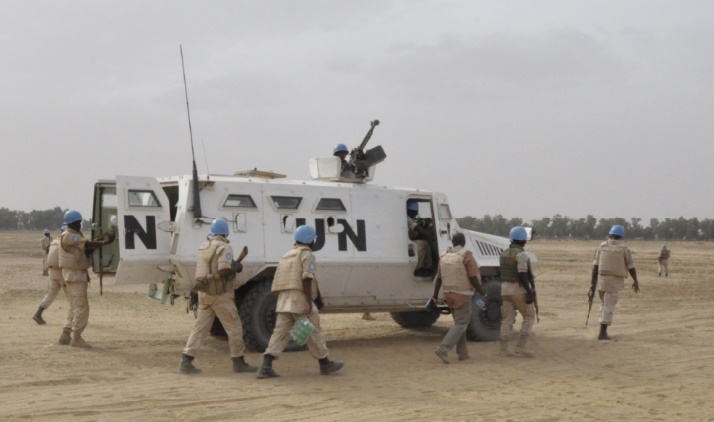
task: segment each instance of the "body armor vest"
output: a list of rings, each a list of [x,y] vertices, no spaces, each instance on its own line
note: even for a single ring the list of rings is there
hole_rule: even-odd
[[[670,251],[666,249],[662,249],[664,250],[661,250],[660,257],[662,260],[667,260],[670,256]]]
[[[456,291],[473,290],[474,288],[470,283],[464,263],[464,259],[469,251],[460,246],[455,248],[450,248],[440,257],[441,275],[444,291]]]
[[[302,280],[303,269],[301,259],[302,253],[309,252],[309,247],[298,247],[292,249],[284,255],[281,258],[275,273],[271,289],[272,292],[277,292],[285,290],[296,290],[303,291]]]
[[[205,242],[200,246],[197,259],[195,276],[196,282],[194,290],[206,293],[212,295],[220,295],[232,290],[234,277],[221,277],[218,272],[218,259],[224,252],[226,242],[215,238]]]
[[[626,246],[623,244],[614,245],[604,241],[600,246],[600,252],[598,266],[598,274],[602,276],[612,276],[626,278],[628,275],[628,271],[625,262],[625,254]]]
[[[48,266],[51,268],[58,269],[60,268],[59,261],[59,239],[55,239],[50,243],[48,257]]]
[[[88,257],[84,253],[83,249],[73,245],[67,246],[65,244],[65,238],[68,236],[78,236],[83,238],[82,233],[69,228],[60,236],[59,255],[58,263],[61,268],[76,271],[84,271],[90,267],[91,263]]]
[[[511,246],[503,251],[500,256],[500,278],[502,282],[519,282],[518,273],[518,266],[517,255],[525,250],[522,247],[511,243]]]

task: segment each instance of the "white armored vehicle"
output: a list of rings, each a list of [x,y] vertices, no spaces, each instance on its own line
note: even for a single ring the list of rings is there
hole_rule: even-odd
[[[282,175],[254,170],[227,175],[208,174],[197,176],[194,163],[194,174],[162,178],[119,176],[114,180],[102,180],[95,184],[93,216],[93,238],[117,224],[117,242],[94,252],[94,272],[104,274],[115,273],[115,284],[149,284],[155,298],[189,297],[193,285],[198,246],[206,239],[211,221],[220,216],[230,223],[232,232],[228,238],[237,254],[245,244],[250,252],[242,262],[244,268],[235,281],[235,300],[241,316],[246,344],[261,352],[266,347],[275,322],[276,297],[271,294],[272,278],[280,258],[293,244],[293,234],[298,225],[309,224],[316,228],[318,237],[315,247],[319,285],[325,306],[320,313],[353,312],[388,312],[399,325],[409,328],[429,327],[441,314],[427,310],[425,305],[433,292],[433,277],[415,271],[418,259],[417,245],[408,236],[407,201],[419,203],[419,217],[428,225],[431,235],[428,239],[435,269],[440,255],[451,245],[451,236],[456,230],[466,234],[466,248],[472,251],[479,265],[489,299],[487,309],[475,312],[467,334],[471,340],[493,340],[498,338],[501,315],[500,308],[499,253],[510,244],[508,239],[460,229],[443,193],[369,183],[373,178],[376,167],[386,156],[380,147],[363,151],[371,131],[361,146],[353,149],[348,172],[338,157],[313,158],[309,161],[313,181],[286,180]]]

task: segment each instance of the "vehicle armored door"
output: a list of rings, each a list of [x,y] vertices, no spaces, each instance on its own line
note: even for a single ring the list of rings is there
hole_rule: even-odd
[[[171,245],[171,232],[158,228],[163,223],[163,227],[170,224],[170,209],[167,197],[158,180],[148,177],[117,176],[116,189],[117,198],[119,251],[121,256],[115,284],[139,284],[160,283],[166,280],[168,274],[159,267],[167,267],[170,261]]]
[[[116,226],[117,222],[117,206],[116,181],[100,181],[95,184],[92,219],[92,230],[91,235],[92,239],[104,239],[106,234]],[[115,274],[119,263],[119,242],[115,242],[102,248],[98,248],[93,252],[92,261],[93,271],[98,274]]]
[[[438,254],[439,256],[446,251],[447,248],[451,246],[451,241],[452,231],[455,226],[446,195],[439,193],[435,193],[434,197],[436,201],[436,206],[434,218],[434,221],[436,233],[435,233],[438,244]]]

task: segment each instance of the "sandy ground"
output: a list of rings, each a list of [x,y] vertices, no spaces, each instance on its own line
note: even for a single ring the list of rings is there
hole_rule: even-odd
[[[613,341],[597,341],[597,306],[593,310],[589,327],[584,326],[587,309],[586,295],[595,241],[533,241],[528,247],[540,257],[542,275],[538,278],[541,321],[535,326],[534,359],[499,357],[497,343],[468,343],[472,360],[444,365],[432,351],[451,324],[447,317],[428,330],[416,331],[402,329],[386,314],[375,314],[377,321],[363,321],[359,314],[325,315],[323,321],[332,358],[345,361],[345,370],[334,376],[319,376],[317,365],[307,352],[288,353],[273,365],[282,378],[258,381],[253,374],[232,374],[226,342],[210,338],[194,362],[205,372],[194,377],[176,374],[182,348],[194,322],[181,298],[175,306],[163,305],[146,297],[147,286],[112,286],[112,279],[106,279],[102,297],[96,279],[90,284],[90,322],[84,337],[95,346],[87,351],[56,344],[68,306],[62,295],[44,315],[49,324],[40,327],[31,318],[46,289],[47,279],[41,275],[41,254],[36,233],[0,233],[0,331],[0,420],[141,420],[160,421],[271,420],[550,420],[714,420],[714,336],[711,276],[714,265],[714,243],[672,243],[671,277],[657,277],[655,259],[660,243],[631,242],[643,290],[637,295],[628,290],[622,296],[610,331]],[[245,359],[256,366],[261,356],[251,351]]]

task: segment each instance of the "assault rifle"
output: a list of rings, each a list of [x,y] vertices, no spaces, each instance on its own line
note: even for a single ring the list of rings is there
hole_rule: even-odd
[[[592,281],[591,287],[588,293],[588,312],[586,320],[586,326],[588,325],[589,317],[592,307],[594,299],[596,283],[596,278],[593,283]]]
[[[371,126],[369,130],[359,146],[350,152],[350,158],[346,166],[354,173],[356,178],[364,178],[368,176],[368,171],[370,166],[380,163],[387,157],[380,145],[367,151],[364,150],[371,137],[374,129],[380,122],[376,119],[370,122]]]
[[[539,322],[539,308],[536,290],[535,285],[535,275],[534,277],[530,270],[530,264],[529,266],[528,277],[529,283],[534,294],[534,302],[533,302],[536,314],[537,322]]]

